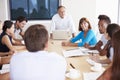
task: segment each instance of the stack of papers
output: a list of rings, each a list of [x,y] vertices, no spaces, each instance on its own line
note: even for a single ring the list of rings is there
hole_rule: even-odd
[[[84,47],[79,47],[82,52],[87,53],[99,53],[99,51],[97,50],[91,50]]]
[[[83,73],[83,79],[86,80],[95,80],[103,73],[101,72],[89,72],[87,73]]]
[[[4,64],[2,68],[2,70],[0,70],[0,74],[2,74],[10,71],[10,64]]]
[[[73,49],[65,51],[63,51],[64,58],[65,57],[69,57],[80,56],[87,55],[89,54],[83,53],[79,48],[77,49]]]

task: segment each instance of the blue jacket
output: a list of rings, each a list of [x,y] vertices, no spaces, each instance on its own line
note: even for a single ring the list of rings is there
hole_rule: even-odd
[[[91,47],[91,45],[95,45],[97,42],[97,40],[94,32],[92,32],[94,31],[90,29],[87,33],[86,37],[84,37],[84,31],[82,31],[75,37],[70,40],[71,43],[75,43],[76,41],[80,40],[82,41],[78,43],[78,45],[79,47],[84,46],[85,43],[88,43]]]

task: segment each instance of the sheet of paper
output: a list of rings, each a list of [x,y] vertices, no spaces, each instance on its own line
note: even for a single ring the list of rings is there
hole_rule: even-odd
[[[98,50],[91,50],[84,47],[79,47],[80,50],[84,53],[99,53]]]
[[[83,79],[86,80],[95,80],[104,72],[90,72],[86,73],[83,73]]]
[[[10,64],[4,64],[2,68],[2,70],[0,70],[0,74],[2,74],[10,71]]]
[[[76,56],[80,56],[89,55],[84,53],[79,49],[80,48],[76,49],[73,49],[65,51],[63,51],[64,58],[65,57],[71,57]]]

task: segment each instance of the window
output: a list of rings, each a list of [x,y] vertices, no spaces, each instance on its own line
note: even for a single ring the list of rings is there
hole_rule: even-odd
[[[47,20],[51,19],[53,15],[57,12],[57,9],[59,5],[59,0],[10,0],[10,16],[11,20],[15,20],[17,17],[21,15],[22,16],[28,17],[26,18],[29,20]]]

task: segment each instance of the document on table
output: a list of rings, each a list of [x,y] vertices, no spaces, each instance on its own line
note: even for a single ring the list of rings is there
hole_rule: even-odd
[[[4,64],[2,68],[2,70],[0,70],[0,74],[2,74],[10,71],[10,64]]]
[[[104,72],[90,72],[86,73],[83,73],[83,79],[86,80],[95,80]]]
[[[82,52],[85,53],[99,53],[98,50],[91,50],[84,47],[79,47]]]
[[[68,51],[63,50],[63,53],[64,57],[69,57],[80,56],[89,55],[85,53],[84,53],[78,48],[79,49],[75,49],[67,50]]]

